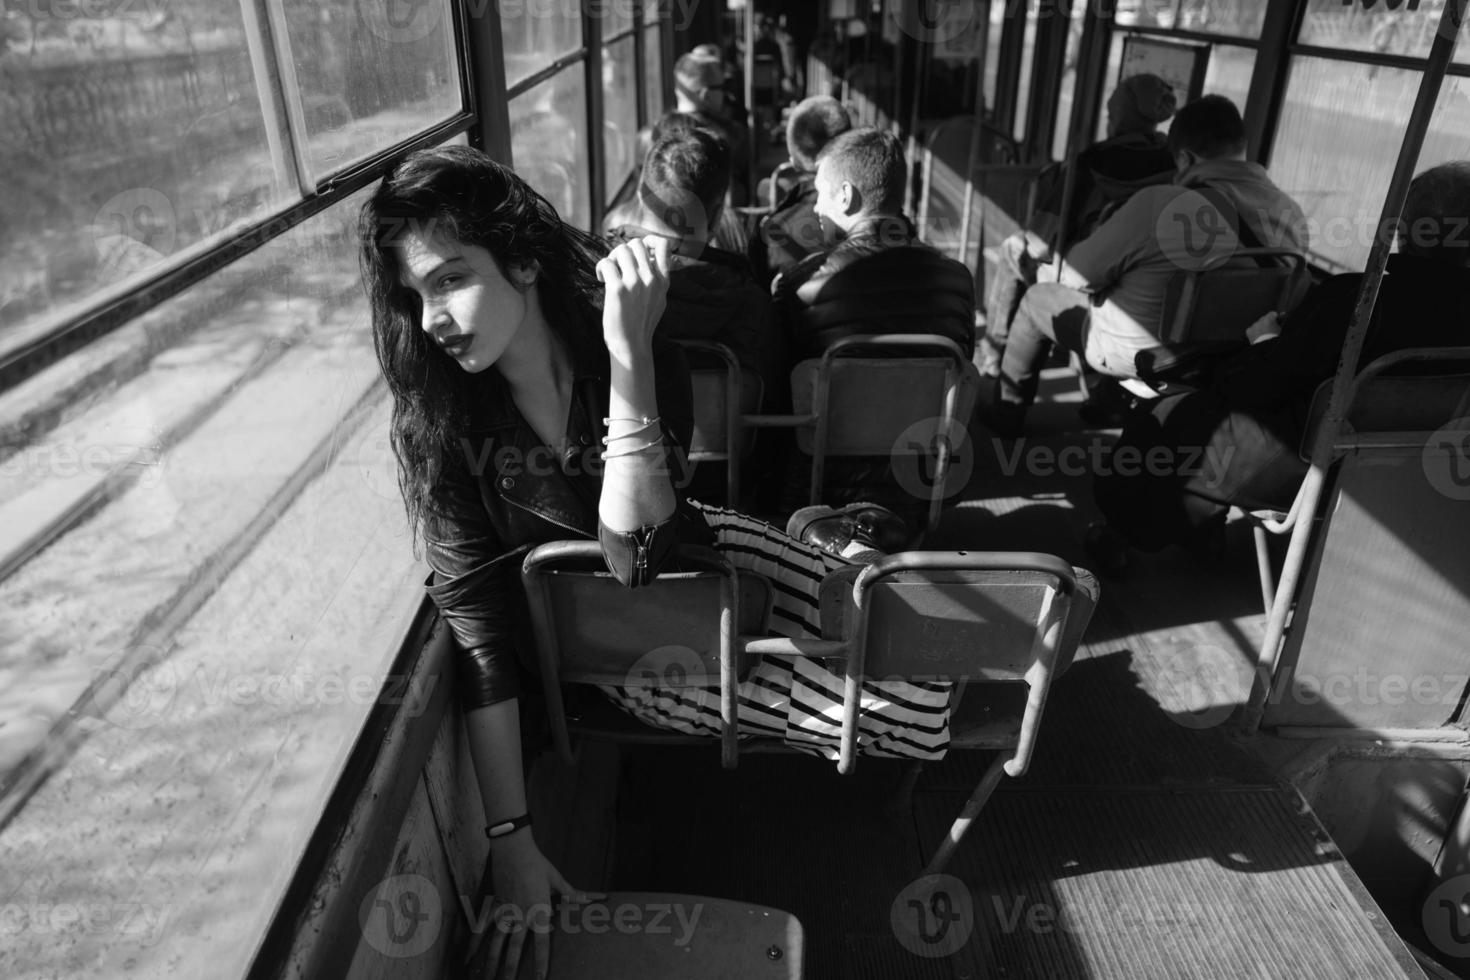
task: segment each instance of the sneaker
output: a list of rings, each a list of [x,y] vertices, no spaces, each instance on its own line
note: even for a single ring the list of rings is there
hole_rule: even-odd
[[[815,505],[799,509],[790,516],[786,530],[791,537],[835,555],[852,560],[874,560],[884,554],[903,549],[909,537],[908,528],[898,515],[880,505],[869,503],[855,503],[838,510],[826,505]]]

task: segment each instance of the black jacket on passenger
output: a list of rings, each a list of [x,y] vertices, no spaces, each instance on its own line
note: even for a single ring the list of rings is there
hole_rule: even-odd
[[[821,225],[814,209],[817,196],[814,173],[799,173],[796,184],[781,197],[772,213],[763,220],[751,242],[751,261],[757,276],[766,286],[779,275],[786,274],[807,256],[823,250],[826,244]]]
[[[1168,472],[1125,475],[1111,470],[1095,482],[1097,502],[1110,522],[1138,547],[1152,550],[1173,543],[1188,544],[1203,527],[1221,518],[1230,505],[1287,511],[1308,469],[1301,456],[1312,398],[1318,386],[1335,373],[1363,275],[1355,273],[1336,276],[1314,289],[1297,309],[1285,316],[1280,337],[1245,348],[1221,366],[1210,389],[1163,398],[1130,420],[1117,446],[1133,446],[1143,460],[1156,446],[1168,449],[1175,466]],[[1358,364],[1359,369],[1385,354],[1411,347],[1458,346],[1470,343],[1470,269],[1449,266],[1406,254],[1391,255]]]
[[[427,561],[434,573],[428,592],[462,649],[458,675],[462,702],[468,710],[516,697],[520,690],[519,666],[529,670],[535,661],[520,573],[525,554],[536,545],[559,539],[599,539],[609,568],[622,582],[650,580],[670,561],[676,543],[713,544],[713,537],[699,513],[686,505],[679,489],[692,427],[692,402],[687,364],[678,346],[655,339],[656,399],[679,505],[669,520],[638,533],[617,534],[600,525],[598,506],[601,491],[600,422],[608,415],[610,376],[608,356],[598,334],[588,332],[589,343],[574,352],[574,391],[566,429],[569,450],[559,459],[517,410],[507,385],[489,379],[481,402],[436,485],[424,531]]]
[[[1077,169],[1067,229],[1067,241],[1060,243],[1063,253],[1070,244],[1087,237],[1105,217],[1128,199],[1135,190],[1152,183],[1169,183],[1175,172],[1175,164],[1161,134],[1126,133],[1096,143],[1079,153],[1075,161]],[[1055,230],[1064,204],[1065,180],[1070,163],[1061,163],[1045,168],[1037,178],[1037,196],[1031,230],[1048,240]]]
[[[807,257],[773,285],[777,309],[793,359],[817,356],[834,341],[852,335],[887,333],[935,333],[956,341],[968,359],[974,348],[974,283],[969,268],[915,239],[912,225],[903,216],[881,216],[860,221],[840,244],[828,252]]]

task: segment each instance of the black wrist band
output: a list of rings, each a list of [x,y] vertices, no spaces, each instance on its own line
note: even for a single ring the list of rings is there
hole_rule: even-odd
[[[504,836],[531,825],[532,821],[530,814],[527,813],[513,819],[500,822],[487,826],[485,833],[487,837],[492,839]]]

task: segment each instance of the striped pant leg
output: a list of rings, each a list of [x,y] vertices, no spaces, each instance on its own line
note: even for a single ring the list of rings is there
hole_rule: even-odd
[[[794,639],[820,636],[819,586],[826,575],[850,563],[822,550],[789,537],[784,531],[737,511],[695,503],[716,537],[716,548],[738,569],[762,575],[771,583],[773,594],[771,632]],[[798,748],[835,760],[840,741],[844,677],[811,658],[767,656],[741,685],[739,710],[741,734],[780,738]],[[948,745],[949,684],[864,680],[858,740],[864,754],[925,759],[941,759]],[[614,700],[646,723],[691,734],[718,735],[720,724],[718,689],[702,688],[680,690],[619,688],[605,689]]]

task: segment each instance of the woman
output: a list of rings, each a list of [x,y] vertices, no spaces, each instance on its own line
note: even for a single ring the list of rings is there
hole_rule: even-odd
[[[573,890],[538,849],[529,825],[521,757],[518,662],[532,663],[519,569],[526,548],[555,539],[597,536],[610,570],[629,587],[647,584],[670,562],[677,542],[714,544],[738,565],[776,581],[775,628],[789,636],[814,635],[818,628],[817,587],[824,575],[847,562],[741,514],[681,501],[668,474],[679,473],[692,428],[691,385],[678,348],[654,340],[668,285],[669,242],[660,238],[630,240],[604,256],[594,239],[562,224],[552,207],[513,173],[469,147],[441,147],[412,154],[389,173],[361,213],[362,271],[372,307],[375,347],[393,397],[392,438],[411,526],[422,536],[435,578],[429,591],[462,647],[460,678],[470,744],[491,835],[493,893],[497,902],[526,911]],[[860,735],[868,752],[936,758],[947,745],[948,685],[875,684]],[[742,727],[828,747],[826,733],[793,732],[792,703],[841,691],[841,679],[809,660],[769,658],[742,687]],[[645,690],[612,692],[635,715],[685,730],[703,730],[718,700],[674,706]],[[505,973],[514,976],[525,932],[517,929],[508,943]],[[535,946],[538,974],[545,975],[548,935],[538,928]],[[492,961],[506,938],[498,929],[492,940]]]

